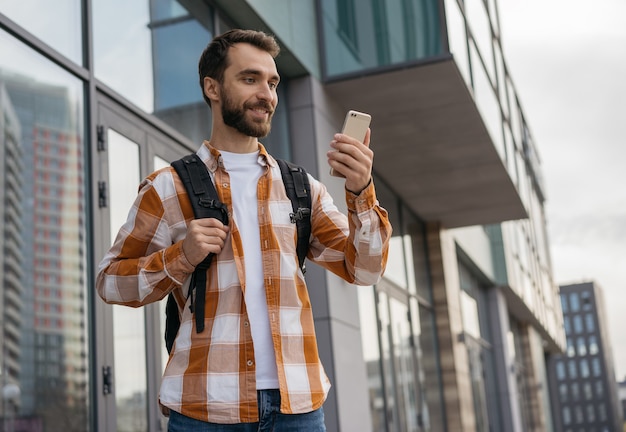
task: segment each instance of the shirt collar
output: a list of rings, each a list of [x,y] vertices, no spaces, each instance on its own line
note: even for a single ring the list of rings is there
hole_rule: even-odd
[[[207,166],[211,173],[214,173],[218,167],[223,167],[223,161],[219,150],[212,146],[209,141],[205,140],[202,146],[197,153]],[[259,156],[258,161],[260,165],[264,166],[268,165],[273,168],[277,165],[276,160],[269,154],[264,146],[260,143],[258,143],[259,149]]]

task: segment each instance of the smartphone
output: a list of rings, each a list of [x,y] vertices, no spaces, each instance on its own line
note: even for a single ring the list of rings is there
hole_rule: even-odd
[[[363,142],[371,121],[371,115],[353,110],[349,110],[346,115],[342,129],[342,133]],[[332,167],[330,170],[330,175],[338,177],[344,177],[343,175],[337,172]]]

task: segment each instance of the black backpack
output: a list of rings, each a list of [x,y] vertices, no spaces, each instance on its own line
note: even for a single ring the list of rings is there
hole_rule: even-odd
[[[204,163],[194,152],[193,153],[171,163],[184,185],[190,200],[194,213],[194,218],[216,218],[226,225],[229,223],[227,207],[219,200],[217,193]],[[309,245],[309,239],[311,231],[311,204],[310,185],[305,169],[284,160],[277,160],[280,168],[287,195],[292,203],[293,212],[289,214],[291,222],[296,224],[297,234],[297,242],[296,249],[300,268],[306,273],[305,260]],[[195,287],[195,302],[192,296],[190,308],[195,317],[197,334],[204,330],[204,314],[206,283],[206,271],[209,267],[213,258],[214,254],[209,254],[201,263],[197,265],[192,275],[188,292],[192,295]],[[166,309],[165,341],[168,354],[171,350],[180,325],[177,305],[174,296],[170,293],[167,300]]]

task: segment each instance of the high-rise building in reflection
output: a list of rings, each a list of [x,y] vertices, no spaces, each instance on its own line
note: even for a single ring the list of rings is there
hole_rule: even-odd
[[[22,302],[22,242],[23,225],[22,220],[23,212],[20,197],[23,179],[22,149],[20,143],[21,128],[6,88],[0,80],[0,132],[0,162],[0,212],[2,231],[0,231],[0,331],[0,388],[4,389],[8,385],[19,385],[20,369],[20,341]],[[0,413],[6,417],[7,404],[1,404]]]
[[[21,148],[19,155],[12,149],[16,161],[8,172],[18,172],[22,180],[13,191],[22,207],[15,225],[19,228],[19,248],[13,247],[17,257],[3,257],[4,265],[18,261],[19,277],[13,273],[11,281],[19,287],[19,291],[15,290],[19,302],[5,318],[15,320],[20,329],[12,358],[19,366],[15,371],[15,378],[21,390],[21,415],[44,417],[46,424],[57,424],[59,429],[78,430],[72,424],[83,425],[87,392],[86,381],[87,359],[85,341],[86,324],[84,320],[84,236],[82,219],[83,209],[83,149],[74,119],[77,106],[66,87],[46,84],[15,74],[2,71],[0,75],[7,96],[2,98],[4,112],[14,111],[17,124],[13,147]],[[4,326],[5,342],[9,326],[5,320]],[[4,286],[6,300],[11,285]],[[4,143],[10,142],[5,131]],[[5,311],[9,307],[5,300]]]

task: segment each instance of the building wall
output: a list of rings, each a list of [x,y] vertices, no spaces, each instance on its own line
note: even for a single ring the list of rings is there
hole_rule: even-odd
[[[474,409],[472,402],[468,354],[463,341],[460,337],[463,333],[463,326],[460,301],[456,252],[454,242],[449,233],[443,230],[436,224],[428,225],[428,239],[429,263],[432,281],[439,347],[439,353],[441,360],[441,369],[446,416],[447,430],[451,431],[460,430],[476,430]]]

